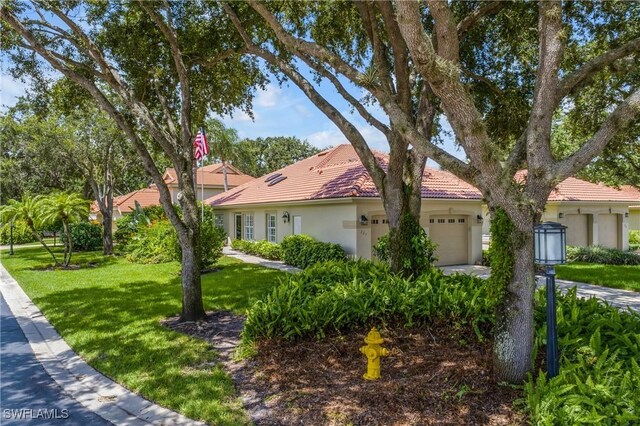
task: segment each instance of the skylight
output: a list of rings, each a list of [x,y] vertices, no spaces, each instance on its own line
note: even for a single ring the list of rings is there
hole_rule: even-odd
[[[265,182],[269,182],[281,176],[283,174],[279,173],[276,173],[271,175],[265,179]]]
[[[272,179],[268,185],[268,186],[272,186],[275,185],[280,182],[288,178],[285,176],[281,176],[281,174],[279,174],[277,178]]]

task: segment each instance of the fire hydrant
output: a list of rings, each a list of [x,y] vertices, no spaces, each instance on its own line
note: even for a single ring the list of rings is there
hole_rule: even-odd
[[[367,356],[368,360],[367,372],[363,376],[364,379],[369,380],[375,380],[380,378],[381,364],[380,358],[383,356],[388,356],[389,352],[387,349],[380,346],[384,341],[380,334],[374,326],[364,340],[367,345],[360,348],[360,352]]]

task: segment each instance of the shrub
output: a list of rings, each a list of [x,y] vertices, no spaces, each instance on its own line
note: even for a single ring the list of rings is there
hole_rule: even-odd
[[[629,232],[629,243],[632,244],[636,245],[640,245],[640,230],[632,230],[630,231]]]
[[[201,267],[208,267],[216,263],[223,254],[223,250],[224,242],[226,238],[226,234],[223,229],[217,228],[211,221],[201,224],[200,231],[201,253]],[[176,238],[175,247],[177,247],[176,260],[180,261],[182,256],[180,246]]]
[[[405,215],[403,220],[406,221],[405,226],[407,229],[412,230],[411,245],[409,252],[403,255],[403,268],[407,275],[412,275],[417,276],[429,270],[437,260],[435,253],[437,246],[427,235],[424,229],[409,215]],[[378,239],[373,248],[376,257],[383,262],[390,263],[390,258],[389,253],[391,249],[390,233]]]
[[[14,222],[13,231],[13,244],[24,244],[33,242],[37,241],[37,239],[24,221],[18,220]],[[10,223],[5,223],[0,229],[0,244],[10,244],[11,227]]]
[[[569,246],[567,249],[567,262],[579,262],[603,264],[614,265],[640,265],[640,255],[629,251],[624,251],[617,249],[608,248],[600,246],[582,247],[577,247]]]
[[[282,249],[278,244],[264,240],[254,241],[250,241],[237,239],[232,241],[231,246],[234,249],[245,253],[254,255],[271,260],[282,260]]]
[[[362,260],[358,261],[320,263],[290,277],[265,297],[254,304],[248,314],[243,333],[243,342],[246,347],[259,338],[281,338],[291,340],[308,336],[323,337],[327,331],[339,331],[397,321],[409,326],[445,319],[458,326],[467,324],[474,329],[479,337],[483,336],[492,320],[493,307],[487,296],[487,286],[482,279],[465,275],[445,276],[440,270],[434,269],[414,280],[410,280],[390,272],[387,265]]]
[[[141,263],[161,263],[178,260],[179,246],[175,229],[168,221],[161,221],[150,225],[141,227],[132,237],[126,247],[127,253],[127,259],[132,262]]]
[[[557,312],[560,355],[560,374],[550,380],[541,372],[536,379],[530,379],[525,385],[524,402],[532,424],[604,424],[613,425],[634,424],[640,422],[640,368],[637,363],[640,358],[640,314],[622,311],[594,299],[578,299],[574,288],[566,295],[559,295]],[[541,349],[546,340],[545,313],[545,300],[543,292],[537,292],[536,297],[536,320],[537,326],[535,342],[537,349]]]
[[[326,261],[343,260],[347,258],[343,248],[339,244],[320,242],[307,235],[292,235],[284,238],[281,244],[282,254],[282,260],[289,265],[304,269],[316,263]]]
[[[102,231],[102,227],[99,225],[87,222],[76,223],[71,225],[71,237],[74,250],[81,251],[88,251],[97,250],[101,248],[103,244]]]

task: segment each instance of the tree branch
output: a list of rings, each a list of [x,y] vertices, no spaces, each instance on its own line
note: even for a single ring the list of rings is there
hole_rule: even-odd
[[[618,132],[640,116],[640,89],[638,89],[623,101],[609,116],[591,139],[590,139],[572,155],[557,163],[553,169],[553,176],[556,181],[559,182],[573,175],[583,168],[594,158],[601,153],[607,144]]]
[[[469,14],[458,23],[457,28],[458,37],[463,38],[466,32],[470,29],[486,16],[492,15],[497,13],[505,7],[510,2],[502,0],[498,0],[496,1],[491,1],[485,4],[475,11]]]
[[[609,51],[585,63],[581,67],[564,77],[558,84],[556,94],[556,103],[559,104],[561,100],[572,92],[585,85],[592,79],[594,75],[608,65],[616,61],[632,54],[637,54],[640,50],[640,37],[639,37],[615,49]]]

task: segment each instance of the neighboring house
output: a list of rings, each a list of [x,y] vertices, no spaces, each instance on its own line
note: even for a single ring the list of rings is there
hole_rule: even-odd
[[[551,193],[541,221],[551,221],[560,223],[567,226],[567,245],[584,246],[599,245],[612,248],[628,249],[629,245],[628,236],[632,210],[630,206],[639,201],[638,197],[602,184],[595,184],[571,176],[559,184]],[[487,219],[483,227],[483,234],[490,234],[490,218],[486,205],[483,208],[483,214]]]
[[[121,196],[114,197],[113,220],[117,219],[132,212],[135,208],[136,200],[142,208],[160,204],[159,198],[159,192],[156,186],[152,184],[149,187],[134,191]],[[196,195],[199,200],[208,198],[224,191],[224,177],[221,163],[198,168],[196,177],[197,189]],[[243,173],[231,165],[227,165],[227,174],[228,188],[233,188],[254,179],[253,177]],[[173,203],[177,203],[178,185],[175,169],[169,168],[164,173],[163,178],[170,192]],[[91,205],[90,215],[90,219],[101,221],[103,216],[101,215],[96,201]]]
[[[198,168],[196,176],[197,188],[197,198],[205,200],[213,196],[224,192],[224,176],[222,164],[218,163]],[[236,187],[254,179],[253,177],[245,174],[231,165],[226,164],[227,174],[228,189]],[[164,172],[163,178],[169,189],[173,203],[177,203],[178,185],[178,181],[175,170],[176,169],[170,168]],[[204,186],[204,198],[202,195],[202,189]]]
[[[351,255],[364,258],[372,258],[372,247],[380,237],[388,233],[388,225],[381,199],[372,181],[351,145],[345,144],[328,150],[206,200],[214,208],[217,223],[224,228],[232,239],[262,240],[281,242],[285,236],[293,234],[308,234],[322,241],[339,243]],[[436,244],[439,265],[478,263],[482,256],[481,214],[482,196],[477,189],[448,172],[426,167],[423,179],[421,224]],[[384,166],[388,158],[387,154],[375,152],[378,161]]]
[[[620,191],[621,191],[627,195],[629,195],[637,201],[634,205],[629,206],[629,230],[640,230],[640,188],[635,187],[630,185],[624,185],[620,187]]]

